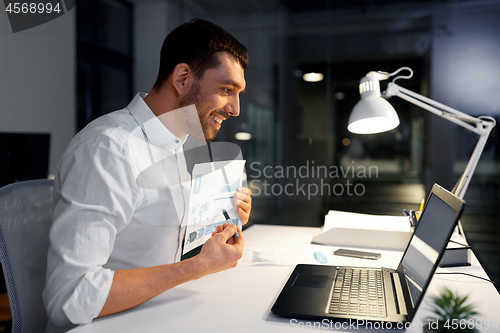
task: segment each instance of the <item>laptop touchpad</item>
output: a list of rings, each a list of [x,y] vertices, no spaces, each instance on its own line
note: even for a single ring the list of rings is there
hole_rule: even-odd
[[[320,288],[324,288],[326,285],[328,279],[328,275],[320,275],[302,274],[298,274],[293,284],[294,287],[299,287]]]

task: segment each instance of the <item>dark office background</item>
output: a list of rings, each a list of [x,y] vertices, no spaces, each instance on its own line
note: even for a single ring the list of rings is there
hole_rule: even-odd
[[[415,73],[412,79],[397,82],[402,86],[473,115],[487,114],[497,118],[500,113],[498,53],[500,49],[500,1],[407,1],[385,0],[357,1],[326,1],[258,0],[236,2],[205,0],[140,1],[93,0],[79,2],[77,19],[78,91],[78,129],[95,117],[126,105],[137,91],[149,91],[156,75],[159,48],[166,33],[187,20],[198,17],[210,20],[224,27],[249,48],[250,66],[246,72],[247,90],[241,101],[241,116],[225,123],[216,140],[236,142],[242,148],[245,158],[249,184],[254,193],[254,205],[250,224],[261,223],[312,226],[321,226],[325,212],[331,209],[380,214],[401,214],[403,208],[415,210],[435,182],[451,189],[464,169],[478,137],[402,100],[391,99],[401,119],[401,126],[388,133],[364,136],[349,133],[346,128],[349,113],[359,99],[358,84],[361,77],[373,69],[391,72],[403,66],[410,66]],[[499,165],[498,135],[496,127],[492,133],[465,197],[467,207],[461,222],[475,253],[491,278],[500,282]],[[350,176],[337,178],[312,176],[292,178],[274,174],[282,167],[297,170],[303,165],[312,170],[314,166],[367,168],[376,166],[378,174],[363,178]],[[327,183],[347,188],[347,181],[365,191],[362,196],[326,193],[309,197],[300,191],[291,196],[276,194],[287,184],[321,185]],[[324,73],[323,81],[313,83],[302,80],[301,75],[309,72]],[[235,140],[237,132],[251,133],[252,137],[249,141]]]
[[[251,224],[260,223],[312,226],[321,226],[325,212],[331,209],[380,214],[401,214],[402,209],[416,209],[435,182],[451,189],[463,171],[478,137],[402,100],[391,99],[401,119],[401,126],[388,133],[364,136],[349,133],[346,128],[350,111],[359,99],[358,84],[362,76],[373,69],[391,72],[403,66],[410,66],[414,72],[413,79],[397,81],[400,85],[472,115],[491,115],[498,119],[500,114],[500,62],[500,1],[490,0],[315,0],[259,0],[237,1],[207,0],[83,0],[77,2],[74,45],[75,117],[72,125],[63,117],[41,119],[38,123],[50,122],[72,127],[75,133],[95,117],[126,106],[137,91],[148,92],[156,78],[161,43],[168,32],[193,17],[208,19],[222,26],[249,48],[250,65],[246,72],[247,90],[241,101],[241,116],[224,123],[217,140],[235,142],[240,146],[247,161],[248,182],[254,191]],[[465,197],[467,204],[462,221],[469,243],[490,277],[500,283],[500,165],[497,127],[493,130]],[[378,175],[362,178],[350,175],[334,179],[330,177],[266,177],[279,169],[309,167],[310,172],[313,165],[331,167],[377,167]],[[326,194],[308,197],[300,193],[290,196],[264,193],[266,181],[268,193],[288,184],[346,185],[348,181],[365,189],[363,196]],[[324,73],[322,82],[304,82],[301,75],[309,72]],[[66,144],[67,138],[53,132],[52,145]],[[249,141],[235,140],[237,132],[251,133]],[[57,156],[52,156],[49,172],[53,173]],[[61,72],[68,72],[69,62],[62,64]],[[62,148],[57,146],[50,154],[59,155]],[[69,97],[62,93],[54,103]],[[260,172],[267,166],[267,175]]]

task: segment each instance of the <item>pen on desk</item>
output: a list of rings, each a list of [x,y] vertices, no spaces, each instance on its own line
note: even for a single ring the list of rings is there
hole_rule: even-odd
[[[416,227],[418,223],[418,220],[417,220],[415,211],[413,209],[411,210],[410,211],[410,219],[413,227]]]
[[[420,211],[416,212],[417,220],[418,221],[423,210],[424,210],[425,204],[425,199],[426,198],[422,199],[419,209],[419,210]]]
[[[422,199],[419,210],[421,213],[423,211],[425,203],[425,199]]]
[[[224,209],[222,209],[222,212],[226,220],[229,224],[233,224],[233,223],[226,210]],[[234,235],[235,238],[239,238],[239,235],[237,231],[236,231]]]
[[[411,213],[410,213],[412,210],[410,212],[406,209],[403,209],[403,211],[404,215],[408,217],[410,225],[412,226],[410,227],[415,227],[416,225],[412,217]]]

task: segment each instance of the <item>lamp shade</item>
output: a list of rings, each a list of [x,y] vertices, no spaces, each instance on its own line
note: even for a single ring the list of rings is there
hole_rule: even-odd
[[[398,126],[400,122],[397,113],[390,103],[379,95],[374,94],[374,95],[365,96],[356,104],[351,113],[348,122],[348,130],[353,133],[360,134],[373,134],[388,131]]]

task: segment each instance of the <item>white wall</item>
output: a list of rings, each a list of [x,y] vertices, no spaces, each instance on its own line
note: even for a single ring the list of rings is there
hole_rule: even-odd
[[[53,174],[59,159],[67,145],[75,133],[76,114],[75,45],[76,36],[75,27],[76,9],[40,26],[16,33],[12,33],[7,14],[0,4],[0,131],[25,132],[51,132],[51,144],[49,168],[49,174]]]

